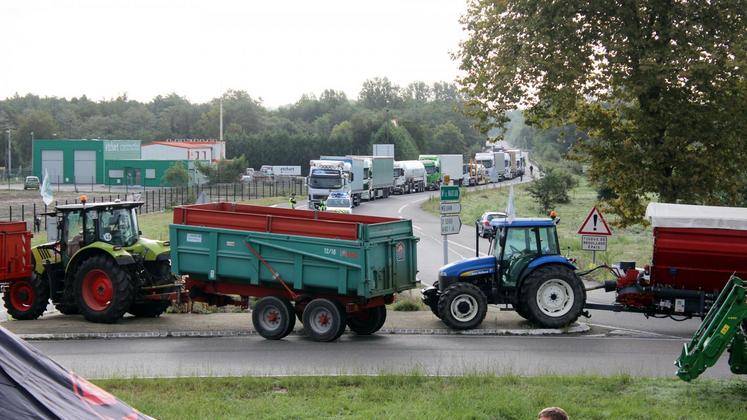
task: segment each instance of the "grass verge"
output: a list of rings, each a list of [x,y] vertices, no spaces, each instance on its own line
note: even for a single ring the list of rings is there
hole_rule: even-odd
[[[694,383],[687,383],[674,379],[635,378],[625,375],[609,377],[583,376],[555,376],[533,377],[478,375],[455,377],[432,377],[415,375],[258,378],[252,377],[226,378],[126,379],[99,380],[95,382],[143,412],[160,419],[251,418],[281,419],[294,418],[383,418],[442,419],[461,418],[484,419],[534,419],[541,409],[548,406],[561,406],[575,419],[724,419],[747,418],[747,382],[735,380],[700,380]]]
[[[591,209],[597,204],[596,191],[588,185],[585,179],[580,179],[579,185],[570,192],[570,203],[560,204],[555,208],[561,219],[557,229],[562,253],[577,258],[579,268],[584,269],[592,267],[592,252],[581,250],[581,237],[576,233]],[[596,256],[596,264],[611,264],[623,261],[635,261],[639,267],[651,262],[653,243],[651,227],[634,226],[622,229],[611,227],[614,235],[608,239],[607,251],[597,251]],[[506,209],[509,191],[508,185],[499,188],[476,191],[462,192],[462,222],[466,225],[473,225],[475,220],[485,211],[502,211]],[[527,184],[514,186],[516,213],[518,217],[543,217],[548,216],[540,212],[535,202],[526,190]],[[435,196],[422,204],[423,209],[435,215],[439,213],[439,199]],[[608,224],[614,223],[616,217],[605,215]]]

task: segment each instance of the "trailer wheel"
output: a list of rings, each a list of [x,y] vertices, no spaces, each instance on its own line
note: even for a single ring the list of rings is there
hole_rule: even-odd
[[[371,335],[380,329],[385,324],[387,312],[386,307],[382,305],[374,308],[370,308],[347,317],[347,326],[358,335]]]
[[[305,308],[303,314],[303,319],[304,327],[308,335],[315,341],[327,342],[336,340],[344,332],[345,326],[345,313],[341,311],[339,306],[328,299],[318,298],[311,301]]]
[[[48,284],[35,274],[37,273],[32,273],[31,277],[26,280],[15,281],[7,288],[3,294],[4,305],[8,312],[14,319],[21,320],[31,320],[36,319],[42,315],[46,309],[49,298],[49,291]]]
[[[563,327],[577,320],[581,313],[586,297],[582,283],[576,274],[569,268],[557,265],[550,265],[537,269],[528,276],[521,288],[520,295],[520,305],[527,315],[527,319],[536,324],[548,328],[558,328]]]
[[[110,258],[102,255],[98,255],[87,259],[80,265],[76,273],[74,288],[78,307],[87,321],[99,323],[116,323],[130,308],[134,297],[134,288],[127,272]]]
[[[158,317],[166,311],[171,305],[171,301],[146,301],[148,302],[138,303],[132,304],[128,311],[131,314],[135,316],[140,317],[154,318]]]
[[[461,330],[472,329],[479,325],[485,318],[487,311],[487,299],[483,292],[476,286],[470,283],[458,282],[448,287],[439,298],[438,305],[439,312],[442,320],[446,325],[454,329]]]
[[[252,319],[255,330],[264,338],[272,340],[278,340],[288,335],[292,330],[295,323],[295,319],[289,306],[283,299],[273,296],[267,296],[258,300],[252,311]]]

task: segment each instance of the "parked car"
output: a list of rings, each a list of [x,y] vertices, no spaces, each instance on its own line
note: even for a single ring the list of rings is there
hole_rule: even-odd
[[[34,189],[38,190],[40,187],[40,181],[38,177],[36,176],[27,176],[24,181],[24,190],[30,189]]]
[[[492,219],[499,218],[504,218],[507,216],[505,212],[495,211],[483,213],[477,221],[477,227],[478,233],[481,237],[486,238],[492,235],[492,228],[490,223]]]

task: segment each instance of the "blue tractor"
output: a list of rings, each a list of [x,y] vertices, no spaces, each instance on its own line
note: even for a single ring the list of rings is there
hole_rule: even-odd
[[[517,218],[510,222],[506,217],[491,220],[492,233],[489,237],[489,252],[487,256],[479,256],[479,236],[476,237],[476,257],[441,266],[438,279],[433,285],[422,290],[423,300],[440,319],[451,328],[462,330],[475,328],[485,319],[488,304],[511,304],[518,314],[538,326],[549,328],[557,328],[572,324],[582,313],[586,299],[586,291],[573,263],[560,253],[555,222],[551,219]]]

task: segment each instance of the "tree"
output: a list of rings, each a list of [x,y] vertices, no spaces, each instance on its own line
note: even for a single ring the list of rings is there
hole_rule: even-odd
[[[461,132],[458,127],[449,121],[445,123],[438,125],[435,130],[429,151],[431,153],[445,154],[454,153],[463,153],[466,148],[464,140],[464,136]]]
[[[548,170],[543,177],[533,182],[527,187],[527,191],[536,201],[540,209],[544,212],[551,210],[557,203],[567,203],[571,200],[568,195],[568,191],[577,185],[577,180],[569,173],[561,169],[552,168]]]
[[[27,165],[31,164],[32,144],[31,138],[33,133],[34,138],[43,139],[48,139],[53,137],[57,130],[57,125],[53,118],[48,112],[40,110],[29,110],[18,117],[17,123],[18,127],[13,139],[15,151],[19,154],[22,163]]]
[[[572,124],[589,136],[576,142],[571,151],[575,158],[588,165],[588,176],[598,184],[603,180],[614,193],[606,202],[625,225],[642,221],[646,201],[654,195],[664,202],[728,204],[740,201],[739,182],[746,174],[743,141],[747,126],[747,3],[743,0],[704,2],[652,0],[634,1],[604,1],[572,0],[562,1],[526,0],[503,2],[472,0],[461,22],[468,34],[457,55],[465,74],[459,81],[470,100],[470,112],[479,118],[482,131],[505,124],[507,110],[524,108],[529,123],[544,127]]]
[[[246,160],[244,156],[234,159],[229,159],[221,160],[214,164],[199,162],[201,161],[195,161],[195,168],[201,173],[208,178],[210,183],[214,184],[221,183],[229,183],[238,181],[241,174],[245,172],[246,168]]]
[[[181,162],[176,162],[165,171],[162,177],[162,182],[168,186],[173,187],[183,187],[188,185],[189,181],[189,175],[187,170]]]
[[[394,144],[396,160],[413,160],[418,158],[419,152],[414,140],[412,138],[406,128],[400,126],[394,122],[390,121],[385,121],[373,136],[373,144],[379,143],[388,144]]]
[[[359,102],[364,106],[371,109],[379,109],[399,107],[403,101],[400,95],[400,88],[392,83],[387,77],[381,78],[375,78],[364,81],[362,88],[359,94]]]

